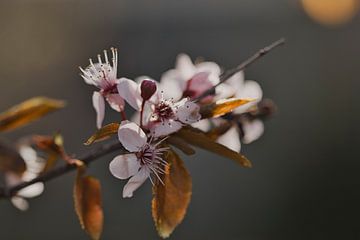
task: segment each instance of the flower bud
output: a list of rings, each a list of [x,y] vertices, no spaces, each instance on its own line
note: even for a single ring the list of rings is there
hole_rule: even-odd
[[[145,102],[146,101],[149,100],[153,95],[156,92],[157,88],[156,82],[152,80],[143,80],[141,83],[141,96]]]

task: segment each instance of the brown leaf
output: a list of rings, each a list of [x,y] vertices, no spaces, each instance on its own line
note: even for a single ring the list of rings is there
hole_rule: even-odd
[[[227,132],[232,126],[232,122],[231,121],[227,121],[220,124],[220,125],[213,128],[207,132],[206,131],[206,136],[210,138],[211,140],[216,141],[219,137]]]
[[[182,138],[190,144],[204,149],[224,157],[234,160],[242,166],[245,167],[251,167],[251,163],[246,157],[241,154],[234,151],[218,143],[217,143],[208,137],[207,137],[205,133],[200,130],[194,128],[189,126],[185,127],[184,127],[179,131],[175,134],[175,135]]]
[[[95,240],[99,240],[102,232],[103,224],[103,213],[101,199],[101,189],[100,182],[96,178],[89,176],[84,176],[84,171],[85,171],[83,166],[78,166],[78,171],[74,188],[74,200],[75,210],[79,219],[82,228],[90,235],[91,239]]]
[[[162,177],[163,184],[159,181],[154,185],[153,189],[152,212],[156,227],[159,234],[162,238],[167,238],[173,231],[177,225],[181,223],[184,217],[191,198],[192,184],[191,177],[184,165],[183,162],[173,150],[170,150],[165,156],[168,163],[166,168],[166,172]]]
[[[19,104],[0,114],[0,131],[7,131],[15,129],[23,126],[31,122],[40,118],[49,113],[64,107],[65,103],[62,101],[48,98],[44,97],[36,97],[25,101]]]
[[[195,154],[195,150],[193,148],[192,149],[188,143],[181,138],[177,137],[173,135],[167,138],[166,142],[174,146],[183,152],[188,155],[192,155]]]
[[[254,100],[251,99],[230,98],[228,99],[223,99],[219,100],[214,103],[203,105],[200,110],[200,113],[203,119],[208,118],[219,117],[228,113],[232,111],[238,107],[250,102]]]
[[[83,144],[88,145],[89,145],[95,142],[98,142],[104,140],[108,138],[112,135],[117,133],[120,125],[119,123],[111,123],[107,125],[106,125],[100,129],[94,134]]]
[[[16,175],[20,175],[25,171],[26,167],[25,162],[16,149],[9,145],[1,141],[0,142],[0,171],[5,172],[10,172],[8,171],[18,174]]]
[[[32,139],[33,143],[37,146],[37,148],[43,151],[47,154],[47,158],[46,165],[44,168],[43,172],[45,172],[51,169],[56,163],[59,158],[63,158],[66,162],[69,158],[69,156],[67,155],[63,145],[63,138],[61,134],[57,133],[53,135],[55,136],[37,135],[33,136]]]

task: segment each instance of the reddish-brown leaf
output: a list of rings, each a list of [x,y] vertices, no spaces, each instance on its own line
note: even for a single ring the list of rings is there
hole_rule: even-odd
[[[245,156],[230,149],[216,142],[210,138],[205,133],[198,129],[192,128],[194,127],[186,126],[188,127],[184,127],[179,131],[175,134],[175,135],[182,138],[190,144],[204,149],[224,157],[234,160],[242,166],[245,167],[251,167],[251,163]]]
[[[167,138],[166,142],[174,146],[178,149],[182,151],[184,153],[188,155],[192,155],[195,154],[195,150],[185,141],[181,138],[177,137],[173,135]]]
[[[88,139],[84,144],[87,145],[107,139],[111,136],[117,133],[120,125],[119,123],[111,123],[106,125],[101,128]]]
[[[223,99],[219,100],[214,103],[203,105],[200,110],[200,113],[203,119],[208,118],[219,117],[228,113],[232,111],[238,107],[250,102],[254,100],[251,99],[250,99],[228,98],[230,99]]]
[[[19,104],[0,114],[0,131],[7,131],[15,129],[23,126],[31,122],[40,118],[49,113],[64,107],[65,103],[62,101],[48,98],[44,97],[36,97],[25,101]]]
[[[89,235],[91,239],[95,240],[99,240],[102,232],[103,224],[103,213],[101,199],[101,189],[100,182],[96,178],[89,176],[84,176],[84,167],[79,166],[75,184],[74,189],[74,200],[75,210],[79,219],[80,223],[82,227]]]
[[[152,212],[156,227],[159,234],[162,238],[168,238],[175,228],[183,219],[186,213],[191,198],[192,186],[191,176],[185,167],[182,160],[179,157],[172,149],[166,154],[166,158],[168,165],[166,168],[166,173],[162,177],[163,184],[159,181],[154,185],[153,189]]]

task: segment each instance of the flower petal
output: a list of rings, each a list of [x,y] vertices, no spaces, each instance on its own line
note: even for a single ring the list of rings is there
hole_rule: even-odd
[[[26,198],[30,198],[38,196],[44,191],[44,184],[41,182],[37,182],[39,183],[35,183],[27,187],[20,190],[17,194],[18,196]]]
[[[192,77],[195,73],[196,69],[189,56],[185,54],[179,54],[176,60],[175,68],[178,70],[184,80],[186,81]]]
[[[111,174],[115,177],[121,179],[126,179],[136,174],[139,170],[140,166],[139,162],[137,158],[134,154],[126,154],[124,155],[120,155],[116,157],[110,162],[109,167]]]
[[[224,134],[217,139],[217,142],[236,152],[240,152],[241,146],[239,134],[237,127],[233,126],[235,127],[232,127]]]
[[[21,197],[19,197],[15,196],[11,198],[11,203],[18,209],[22,211],[25,211],[29,209],[29,204],[27,200]]]
[[[123,191],[123,198],[129,198],[133,196],[133,192],[139,188],[146,180],[150,175],[149,171],[145,168],[143,166],[137,174],[130,178],[126,185],[124,186]]]
[[[165,136],[170,134],[176,132],[181,129],[182,125],[183,124],[178,121],[176,121],[172,119],[170,119],[168,120],[154,124],[151,128],[151,132],[154,137],[156,137]]]
[[[214,62],[202,62],[200,63],[195,65],[197,72],[205,72],[209,74],[209,78],[210,82],[214,85],[218,83],[219,81],[219,77],[221,73],[221,69],[220,69],[219,65]]]
[[[205,132],[207,132],[210,128],[210,121],[207,119],[203,119],[199,121],[192,124],[190,125],[201,130]]]
[[[119,129],[118,134],[119,140],[124,147],[129,151],[131,152],[135,152],[139,151],[140,148],[146,144],[147,140],[146,134],[143,131],[138,125],[132,122],[128,121],[123,121],[120,126]]]
[[[186,86],[186,79],[182,78],[181,74],[177,70],[173,69],[164,73],[161,78],[159,86],[159,89],[163,91],[163,95],[165,99],[168,99],[173,98],[175,102],[176,101],[180,99],[181,99],[182,96]]]
[[[125,103],[123,98],[118,94],[108,94],[106,97],[107,102],[109,103],[110,107],[116,111],[120,112],[124,110]]]
[[[140,93],[140,89],[139,85],[135,82],[129,79],[125,78],[121,78],[118,85],[117,86],[118,91],[120,96],[128,102],[130,106],[134,108],[135,110],[139,110],[141,106],[142,100]]]
[[[264,126],[263,121],[255,119],[257,120],[248,121],[244,122],[242,126],[243,128],[244,133],[243,142],[246,144],[248,144],[256,140],[263,134],[264,130]]]
[[[200,107],[195,103],[185,98],[177,103],[176,102],[176,107],[175,114],[176,116],[182,123],[189,124],[196,122],[200,120],[201,116],[199,113]]]
[[[249,80],[245,81],[243,88],[237,92],[235,96],[238,98],[249,99],[255,99],[255,100],[245,105],[241,106],[234,110],[235,111],[233,112],[238,114],[246,112],[247,110],[253,106],[255,106],[262,98],[262,90],[260,86],[257,82]]]
[[[93,106],[96,112],[97,116],[97,127],[100,128],[101,128],[103,120],[104,120],[105,110],[105,104],[103,96],[98,92],[95,91],[92,96]]]

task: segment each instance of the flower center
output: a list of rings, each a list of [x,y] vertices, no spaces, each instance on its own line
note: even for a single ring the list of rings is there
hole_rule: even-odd
[[[161,121],[162,122],[168,119],[174,118],[175,116],[174,112],[171,106],[173,105],[172,101],[170,100],[161,100],[155,107],[154,114],[153,112],[153,116],[157,121]]]

